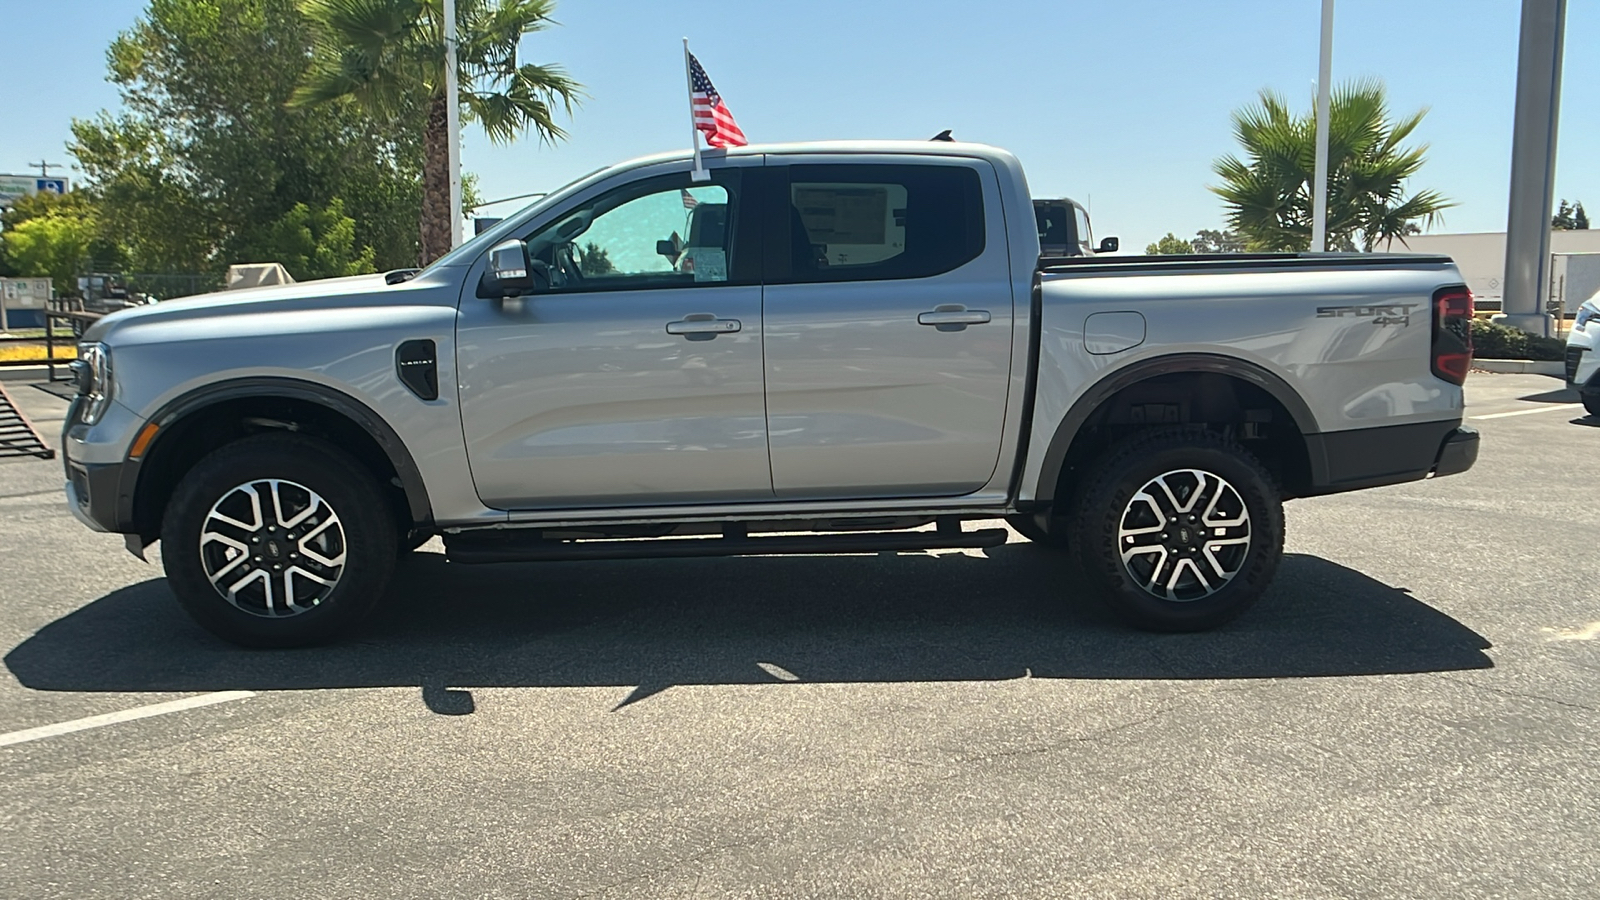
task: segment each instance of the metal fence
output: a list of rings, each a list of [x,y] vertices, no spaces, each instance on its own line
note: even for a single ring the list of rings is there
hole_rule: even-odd
[[[217,274],[123,274],[119,276],[129,293],[143,294],[158,300],[168,300],[220,290],[224,287],[224,276]]]

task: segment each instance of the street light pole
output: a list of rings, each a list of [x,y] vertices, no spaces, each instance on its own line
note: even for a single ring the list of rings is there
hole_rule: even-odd
[[[1566,0],[1523,0],[1520,32],[1502,311],[1495,319],[1540,336],[1549,336],[1552,323],[1540,299],[1545,295],[1549,263],[1549,248],[1566,5]]]
[[[445,90],[447,101],[448,158],[450,205],[451,249],[462,244],[463,230],[463,206],[461,179],[459,94],[457,60],[457,29],[455,0],[443,0],[444,13],[443,18],[446,56],[445,63]]]
[[[1331,66],[1334,7],[1335,0],[1322,0],[1317,110],[1316,115],[1316,138],[1312,235],[1310,252],[1325,252],[1327,248],[1326,232],[1329,140],[1331,108]]]

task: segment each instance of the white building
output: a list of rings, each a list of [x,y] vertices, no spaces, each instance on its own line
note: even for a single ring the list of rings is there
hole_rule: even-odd
[[[1455,262],[1476,298],[1481,301],[1480,308],[1498,308],[1505,273],[1506,233],[1432,234],[1409,236],[1403,246],[1398,240],[1387,248],[1395,252],[1437,253],[1450,256]],[[1547,297],[1560,302],[1568,314],[1574,313],[1579,304],[1600,289],[1600,230],[1591,229],[1582,231],[1552,231],[1550,245],[1552,260]]]

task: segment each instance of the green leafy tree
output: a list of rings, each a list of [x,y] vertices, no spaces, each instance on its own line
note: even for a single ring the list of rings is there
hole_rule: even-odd
[[[1245,252],[1247,248],[1245,239],[1232,227],[1221,231],[1206,229],[1199,230],[1191,243],[1195,253],[1206,254],[1237,253]]]
[[[608,251],[593,242],[588,242],[583,247],[579,263],[579,269],[582,275],[590,277],[610,275],[616,272],[615,264],[610,260]]]
[[[60,210],[52,210],[41,215],[29,218],[0,233],[0,240],[8,265],[20,276],[50,277],[59,296],[76,292],[76,276],[87,257],[95,237],[95,224],[92,218]]]
[[[448,144],[443,2],[454,2],[457,15],[459,99],[465,117],[478,123],[492,142],[505,143],[532,129],[543,141],[555,141],[566,135],[553,119],[557,106],[570,114],[582,90],[559,66],[518,62],[518,49],[522,36],[549,28],[555,0],[301,0],[300,8],[315,25],[315,58],[293,97],[292,106],[303,109],[348,99],[375,115],[388,118],[422,137],[425,153],[420,234],[421,262],[428,263],[449,250],[451,231],[449,195]]]
[[[1157,242],[1148,244],[1145,251],[1147,255],[1186,255],[1196,253],[1190,242],[1176,237],[1173,233],[1169,232]]]
[[[329,210],[337,200],[354,224],[352,260],[361,260],[370,248],[371,265],[387,269],[414,265],[418,255],[415,224],[421,205],[421,138],[393,129],[388,121],[349,103],[330,103],[311,110],[286,107],[311,59],[312,37],[309,23],[291,0],[151,0],[143,17],[115,39],[108,52],[109,79],[119,87],[124,110],[74,122],[72,147],[98,208],[101,233],[117,242],[133,268],[145,271],[215,272],[234,262],[272,261],[297,249],[275,247],[275,236],[295,234],[281,224],[301,203],[311,212]],[[295,277],[313,277],[321,270],[298,271],[286,261]]]
[[[1552,229],[1557,230],[1587,230],[1589,226],[1589,221],[1581,201],[1574,204],[1562,199],[1559,204],[1558,211],[1552,219]]]
[[[327,207],[313,210],[304,203],[298,203],[272,226],[266,234],[275,254],[272,260],[280,262],[298,278],[309,279],[355,275],[372,271],[374,251],[369,247],[357,248],[355,240],[355,221],[344,213],[343,201],[335,198]]]
[[[96,205],[86,191],[74,190],[65,194],[39,193],[19,198],[0,215],[0,276],[52,276],[59,295],[76,294],[77,267],[89,260],[101,258],[116,263],[116,247],[101,238]]]
[[[1327,237],[1330,249],[1371,251],[1378,244],[1403,238],[1438,220],[1442,210],[1454,205],[1433,189],[1406,193],[1407,182],[1424,164],[1427,146],[1404,146],[1426,114],[1426,109],[1396,120],[1391,117],[1381,82],[1369,80],[1340,85],[1333,91],[1329,124]],[[1229,225],[1244,237],[1250,251],[1304,251],[1309,247],[1312,229],[1316,123],[1314,113],[1295,114],[1281,95],[1262,90],[1258,102],[1233,113],[1234,134],[1244,150],[1244,160],[1230,154],[1215,161],[1213,168],[1223,182],[1210,188],[1226,203]]]

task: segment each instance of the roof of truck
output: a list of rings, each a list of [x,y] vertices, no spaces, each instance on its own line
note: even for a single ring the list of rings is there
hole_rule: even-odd
[[[724,156],[737,157],[765,154],[782,155],[807,154],[905,154],[978,158],[1009,161],[1015,159],[1009,151],[986,144],[954,141],[874,140],[833,141],[754,144],[728,150],[702,149],[702,156],[707,162]],[[691,150],[684,149],[645,156],[622,162],[608,168],[629,168],[645,164],[692,159]]]

